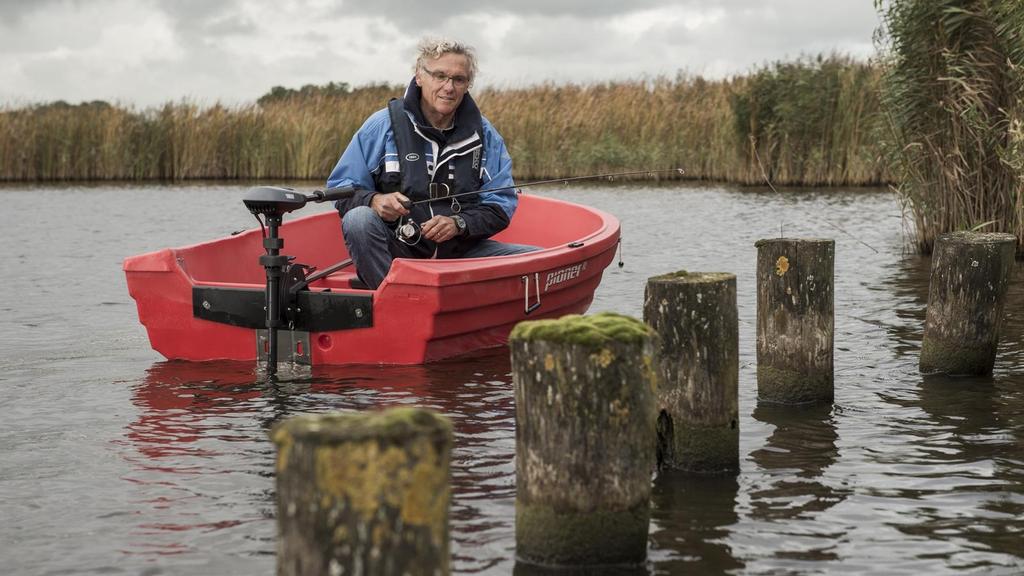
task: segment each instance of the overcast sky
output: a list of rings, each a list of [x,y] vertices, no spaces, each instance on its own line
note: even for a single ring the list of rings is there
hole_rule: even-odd
[[[835,51],[866,59],[874,53],[872,35],[879,21],[871,0],[454,0],[443,2],[401,0],[0,0],[0,106],[62,99],[72,103],[97,99],[144,107],[187,98],[202,103],[249,103],[276,85],[291,87],[335,81],[357,86],[373,82],[407,83],[417,41],[424,35],[444,35],[461,39],[477,47],[481,68],[477,86],[521,86],[543,81],[582,82],[675,75],[680,71],[716,78],[749,71],[764,62]]]

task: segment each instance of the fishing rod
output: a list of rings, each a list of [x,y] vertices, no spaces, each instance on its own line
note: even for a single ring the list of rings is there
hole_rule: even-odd
[[[536,181],[515,185],[503,186],[452,194],[448,185],[443,183],[430,183],[429,198],[415,201],[406,200],[401,202],[402,206],[408,210],[417,205],[441,201],[452,201],[452,212],[458,212],[458,198],[470,195],[476,195],[507,190],[514,190],[521,194],[520,188],[558,183],[605,178],[610,179],[615,177],[672,172],[682,175],[686,172],[681,168],[633,171],[598,174]],[[422,235],[420,225],[407,216],[404,223],[397,227],[395,231],[398,240],[408,245],[413,245],[417,243]],[[439,191],[443,185],[444,193]]]
[[[472,195],[557,183],[565,183],[576,181],[604,178],[610,178],[648,174],[654,174],[670,172],[685,175],[685,170],[681,168],[646,170],[596,174],[581,176],[543,180],[519,184],[471,191],[454,194],[440,195],[421,200],[401,202],[404,208],[408,209],[415,205]],[[349,185],[321,190],[315,190],[312,196],[334,200],[351,198],[356,190]],[[440,186],[449,187],[446,183],[431,183],[431,187]],[[317,202],[324,201],[318,199]]]
[[[509,190],[516,190],[527,187],[557,183],[565,183],[576,181],[618,177],[671,172],[681,175],[685,174],[685,170],[681,168],[646,170],[596,174],[581,176],[534,181],[526,183],[465,192],[454,194],[437,195],[427,199],[402,202],[403,206],[408,210],[411,206],[456,198],[474,194],[481,194]],[[448,188],[448,184],[438,183],[432,183],[432,186],[436,184]]]
[[[557,183],[566,183],[576,181],[639,175],[646,175],[670,172],[681,175],[685,174],[685,170],[681,168],[645,170],[595,174],[571,177],[550,179],[451,194],[449,184],[441,183],[430,183],[429,198],[415,201],[407,200],[401,201],[401,205],[409,211],[413,206],[441,201],[453,201],[453,211],[458,211],[455,207],[458,198],[470,195],[476,195],[507,190],[516,190],[518,193],[520,188]],[[409,245],[417,244],[421,235],[420,226],[409,217],[403,217],[407,220],[396,229],[396,235],[399,240]],[[346,199],[352,197],[356,190],[349,186],[340,187],[314,191],[313,195],[319,198],[326,196],[332,199]],[[440,187],[444,187],[444,193],[440,192]]]

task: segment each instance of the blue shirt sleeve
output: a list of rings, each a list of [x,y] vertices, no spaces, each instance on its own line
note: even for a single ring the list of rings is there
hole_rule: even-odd
[[[365,190],[373,190],[375,186],[373,175],[381,170],[384,161],[386,140],[390,129],[390,119],[387,109],[383,109],[370,116],[355,134],[328,178],[327,187],[334,187],[348,185]]]
[[[510,220],[518,204],[518,200],[512,176],[512,160],[502,137],[487,119],[483,117],[484,141],[483,185],[484,189],[509,187],[503,190],[481,194],[481,202],[500,206]]]

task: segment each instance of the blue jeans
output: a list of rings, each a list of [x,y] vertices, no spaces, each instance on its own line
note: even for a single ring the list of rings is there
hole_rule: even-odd
[[[393,230],[370,208],[364,205],[349,210],[342,219],[342,226],[344,239],[360,280],[371,289],[378,287],[388,272],[394,257],[414,257],[408,246],[396,238]],[[507,243],[484,238],[466,251],[461,257],[485,257],[518,254],[540,250],[535,246]]]

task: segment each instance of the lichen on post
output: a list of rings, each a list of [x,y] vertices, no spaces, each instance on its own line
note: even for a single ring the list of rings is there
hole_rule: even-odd
[[[606,312],[591,316],[570,315],[560,319],[522,322],[511,332],[510,343],[516,406],[516,526],[517,554],[521,562],[557,566],[586,566],[639,563],[645,559],[650,511],[650,476],[655,456],[654,402],[655,370],[653,364],[655,334],[639,320]]]
[[[920,371],[927,374],[940,373],[952,375],[986,375],[993,371],[1006,296],[1014,262],[1015,238],[1012,234],[967,232],[954,232],[940,235],[933,251],[926,318],[919,365]]]
[[[447,418],[419,408],[395,408],[381,411],[298,416],[277,424],[270,433],[277,447],[277,511],[279,532],[277,574],[283,576],[343,574],[424,575],[448,574],[450,570],[448,524],[450,493],[449,471],[453,429]]]
[[[738,383],[738,322],[735,275],[726,273],[697,273],[684,271],[649,278],[645,291],[644,320],[660,336],[657,359],[659,374],[657,395],[658,465],[696,472],[723,472],[739,470]]]
[[[789,404],[824,403],[834,400],[834,280],[834,240],[780,238],[757,241],[757,384],[759,401]]]

